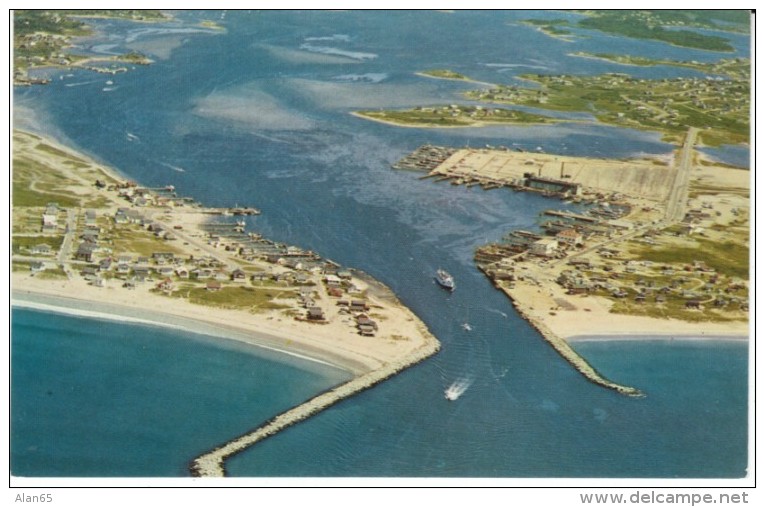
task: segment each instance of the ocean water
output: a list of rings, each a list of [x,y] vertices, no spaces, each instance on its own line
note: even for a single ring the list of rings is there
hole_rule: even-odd
[[[82,318],[27,309],[14,309],[12,316],[11,435],[11,471],[15,476],[141,477],[186,475],[188,461],[211,448],[224,433],[232,438],[319,392],[351,377],[346,372],[291,358],[278,361],[255,349],[235,342],[148,326]]]
[[[545,36],[517,22],[533,15],[525,12],[234,12],[180,12],[178,21],[148,26],[99,20],[102,35],[81,43],[89,50],[140,49],[156,59],[156,64],[112,77],[77,71],[46,86],[13,90],[19,125],[46,131],[148,186],[170,185],[209,206],[258,206],[264,214],[247,218],[247,228],[277,240],[309,248],[332,260],[363,270],[387,284],[423,320],[444,345],[440,354],[392,379],[266,441],[231,460],[228,469],[233,476],[532,477],[742,477],[747,471],[747,345],[718,342],[577,344],[577,348],[614,381],[634,385],[648,393],[644,399],[629,399],[588,383],[560,358],[473,266],[473,249],[515,228],[536,228],[541,210],[561,205],[538,195],[464,188],[418,179],[419,173],[391,171],[390,164],[423,143],[463,146],[503,145],[576,155],[627,157],[638,154],[666,155],[673,150],[658,134],[589,124],[435,130],[393,127],[356,118],[347,113],[359,109],[463,102],[458,93],[476,85],[417,77],[413,72],[446,67],[487,82],[511,82],[525,73],[576,73],[625,72],[650,78],[694,74],[686,69],[628,67],[566,55],[615,44],[627,54],[707,60],[708,53],[596,34],[568,43]],[[104,332],[86,332],[84,323],[69,330],[66,341],[84,352],[76,356],[56,354],[57,330],[68,318],[50,314],[43,329],[24,325],[24,310],[13,321],[14,408],[32,398],[48,408],[38,418],[14,420],[13,473],[36,476],[183,476],[188,459],[327,387],[328,376],[305,378],[291,365],[271,364],[243,350],[219,352],[249,365],[208,379],[223,396],[213,408],[193,403],[189,391],[212,344],[167,331],[159,331],[178,371],[176,377],[151,376],[168,361],[141,356],[138,338],[150,332],[110,323]],[[157,460],[114,460],[129,446],[134,455],[147,446],[146,434],[114,427],[125,404],[138,410],[147,399],[96,391],[80,403],[79,393],[56,388],[62,373],[40,367],[36,355],[54,355],[63,370],[87,370],[89,375],[114,375],[98,358],[119,346],[127,375],[110,377],[113,388],[140,381],[188,404],[163,404],[168,420],[199,419],[206,431],[191,430],[150,443]],[[433,271],[442,266],[456,277],[458,288],[451,296],[433,284]],[[457,404],[444,401],[442,390],[460,378],[471,384]],[[229,390],[251,380],[260,388],[245,408]],[[57,440],[60,432],[69,438],[55,458],[41,457],[37,449]],[[197,27],[201,19],[219,19],[225,34]],[[107,399],[102,420],[78,417],[83,404],[92,414]],[[742,158],[740,149],[711,151],[718,158]],[[748,56],[748,45],[738,42],[736,56]],[[83,445],[97,432],[99,446]],[[120,340],[95,340],[95,336],[123,336]],[[464,332],[461,323],[470,322],[473,332]],[[18,344],[35,343],[31,352]]]

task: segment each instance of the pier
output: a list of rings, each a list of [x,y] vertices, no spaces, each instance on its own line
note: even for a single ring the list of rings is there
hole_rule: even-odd
[[[661,202],[665,200],[676,179],[682,184],[686,184],[687,178],[675,178],[676,172],[674,168],[649,159],[632,159],[628,160],[604,159],[532,152],[521,152],[504,149],[482,148],[454,148],[424,145],[392,166],[396,169],[411,169],[464,180],[464,184],[477,180],[486,188],[496,188],[504,186],[563,198],[583,199],[584,194],[596,195],[603,194],[599,200],[615,195],[637,197]],[[685,154],[681,161],[684,168],[690,159]],[[689,147],[696,137],[690,138]],[[680,215],[673,210],[673,216]]]
[[[430,172],[435,169],[455,153],[459,150],[455,148],[444,147],[429,145],[423,145],[416,150],[393,165],[393,169],[412,170],[422,170]]]
[[[558,217],[589,223],[591,224],[599,222],[600,220],[596,218],[590,216],[582,215],[570,212],[548,209],[543,212],[545,215]]]
[[[261,441],[330,407],[341,401],[378,384],[406,369],[419,363],[438,352],[440,344],[429,332],[423,324],[420,329],[427,339],[423,345],[406,357],[365,374],[319,395],[275,417],[261,426],[210,451],[192,460],[189,465],[189,471],[193,477],[226,477],[225,461],[232,456],[241,452]]]
[[[238,216],[252,216],[261,214],[260,210],[255,208],[249,207],[247,208],[205,208],[203,212],[209,214],[229,216],[231,215]]]

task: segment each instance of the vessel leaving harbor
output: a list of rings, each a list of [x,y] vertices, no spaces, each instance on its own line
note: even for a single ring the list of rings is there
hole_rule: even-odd
[[[450,291],[452,291],[455,289],[455,285],[453,277],[447,272],[441,269],[437,269],[436,280],[441,286]]]
[[[466,379],[460,379],[449,386],[444,392],[445,398],[449,401],[455,401],[470,387],[471,381]]]

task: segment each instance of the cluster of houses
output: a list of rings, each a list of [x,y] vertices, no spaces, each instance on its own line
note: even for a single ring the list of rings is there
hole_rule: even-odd
[[[179,200],[175,195],[175,190],[173,186],[169,185],[163,188],[151,189],[137,186],[134,182],[129,181],[107,186],[102,180],[96,180],[96,186],[100,188],[106,187],[108,190],[117,191],[119,196],[129,202],[136,207],[159,206],[173,206],[177,205]]]
[[[649,261],[624,261],[622,270],[618,271],[611,265],[602,265],[602,272],[595,272],[592,264],[588,259],[575,258],[568,262],[573,268],[562,272],[556,280],[558,284],[567,289],[567,293],[573,295],[604,291],[614,298],[621,299],[632,296],[635,303],[641,304],[652,301],[657,304],[666,303],[669,297],[683,300],[686,309],[701,309],[706,303],[716,308],[738,308],[745,311],[749,309],[746,297],[739,297],[736,293],[746,288],[746,284],[731,282],[723,287],[721,277],[703,262],[697,261],[678,270],[670,266],[655,266]],[[687,275],[692,274],[705,280],[700,287],[691,290],[683,287],[692,279]],[[659,286],[654,278],[658,275],[671,278],[668,284]],[[630,282],[620,283],[619,279],[628,276]]]
[[[72,62],[70,58],[64,51],[59,49],[66,43],[67,38],[61,35],[50,34],[39,32],[24,34],[15,36],[15,44],[17,51],[15,56],[17,60],[22,60],[16,62],[17,73],[23,75],[21,68],[38,66],[50,64],[65,65],[70,65]]]
[[[323,285],[328,295],[333,298],[337,298],[337,304],[340,315],[352,315],[358,332],[363,336],[374,336],[379,328],[377,322],[370,318],[367,314],[369,307],[368,303],[363,299],[349,299],[344,296],[360,292],[352,282],[350,272],[343,270],[335,272],[327,272],[322,278]],[[305,320],[311,322],[326,323],[327,321],[324,310],[316,304],[314,298],[316,287],[301,287],[299,299],[301,306],[306,309]]]
[[[340,308],[340,314],[344,313],[353,315],[356,327],[362,336],[374,336],[379,329],[377,322],[370,318],[367,313],[369,309],[368,304],[363,300],[358,299],[354,300],[341,299],[336,303]]]
[[[155,290],[166,293],[175,291],[178,282],[184,280],[204,282],[205,289],[214,293],[232,284],[273,282],[299,287],[299,302],[305,310],[305,321],[326,322],[325,312],[315,302],[316,276],[321,276],[324,288],[330,297],[336,298],[341,313],[353,314],[360,335],[373,336],[378,329],[378,324],[367,315],[368,305],[361,297],[362,290],[354,281],[352,274],[331,261],[322,259],[313,252],[271,241],[254,234],[244,234],[243,224],[207,224],[208,243],[216,248],[222,246],[230,254],[249,261],[264,261],[274,265],[274,269],[249,273],[239,268],[232,269],[225,263],[210,255],[201,256],[185,255],[159,250],[148,255],[116,254],[99,243],[100,230],[97,213],[89,209],[85,214],[74,259],[86,263],[79,273],[94,286],[104,286],[107,279],[119,279],[125,289],[134,289],[138,284],[152,283]],[[152,221],[139,209],[122,207],[115,212],[113,220],[116,225],[136,224],[151,232],[159,239],[175,239],[175,235],[165,225]],[[151,192],[146,192],[129,182],[109,186],[140,208],[145,201],[156,206],[157,200]],[[106,187],[106,183],[98,180],[97,186]]]
[[[482,248],[476,253],[476,260],[483,261],[496,262],[505,257],[511,257],[526,253],[530,255],[542,258],[565,258],[568,250],[582,246],[584,241],[581,233],[572,228],[562,230],[552,237],[547,237],[526,231],[514,231],[508,234],[503,243]]]
[[[543,214],[555,216],[554,220],[547,220],[541,226],[545,233],[536,233],[523,230],[512,231],[506,235],[502,242],[481,248],[476,254],[476,261],[484,263],[500,262],[505,257],[515,257],[525,254],[544,259],[563,259],[571,252],[584,246],[585,240],[595,236],[611,237],[614,233],[627,231],[633,228],[632,222],[618,218],[629,212],[630,207],[626,205],[612,205],[607,208],[601,206],[593,208],[582,215],[572,213],[547,210]]]

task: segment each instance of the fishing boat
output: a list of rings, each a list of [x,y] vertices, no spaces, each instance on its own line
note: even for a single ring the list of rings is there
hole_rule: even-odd
[[[456,386],[451,386],[445,390],[445,398],[450,401],[454,401],[458,399],[461,394],[455,387]]]
[[[447,272],[441,269],[437,269],[436,281],[444,288],[452,292],[455,288],[454,278]]]
[[[472,382],[468,379],[461,379],[456,381],[447,388],[444,392],[445,399],[449,401],[456,401],[470,386]]]
[[[472,331],[472,326],[468,323],[466,322],[461,325],[462,329],[469,332]]]

